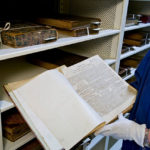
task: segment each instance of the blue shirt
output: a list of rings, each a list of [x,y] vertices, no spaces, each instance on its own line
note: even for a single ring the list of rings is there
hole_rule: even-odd
[[[133,120],[139,124],[146,124],[147,128],[149,128],[150,130],[150,49],[148,52],[141,62],[137,69],[135,73],[136,81],[131,84],[134,88],[136,88],[138,92],[137,96],[136,101],[130,115],[129,119],[132,120]],[[124,141],[123,144],[122,150],[142,150],[143,148],[139,146],[133,141]],[[145,150],[150,150],[150,148],[145,148]]]

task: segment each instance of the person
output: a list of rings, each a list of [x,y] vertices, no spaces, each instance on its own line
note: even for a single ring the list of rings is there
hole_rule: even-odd
[[[138,91],[136,100],[130,114],[129,119],[124,118],[122,114],[120,114],[117,121],[111,124],[105,126],[102,130],[98,131],[97,135],[98,134],[102,134],[105,136],[111,136],[117,139],[124,139],[123,143],[122,150],[141,150],[145,149],[146,150],[150,150],[150,49],[139,65],[135,73],[136,81],[130,84]]]

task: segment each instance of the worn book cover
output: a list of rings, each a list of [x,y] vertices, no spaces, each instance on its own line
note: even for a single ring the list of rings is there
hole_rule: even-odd
[[[2,41],[3,44],[6,45],[16,48],[21,47],[36,45],[53,41],[57,40],[58,37],[57,32],[56,30],[49,27],[46,27],[38,25],[32,25],[20,24],[18,27],[18,25],[13,27],[6,31],[2,31],[1,35]]]
[[[124,39],[123,43],[130,46],[141,46],[147,44],[147,40],[145,39],[143,39],[139,41],[139,40],[125,39]]]
[[[9,140],[13,142],[20,138],[31,131],[29,127],[28,126],[25,121],[16,109],[12,109],[8,111],[3,113],[2,119],[3,135]]]
[[[84,36],[88,35],[89,31],[88,32],[88,28],[84,27],[85,28],[82,28],[71,30],[57,29],[59,37],[60,38],[68,36],[77,37]]]
[[[150,34],[149,36],[149,32],[130,32],[125,34],[125,38],[129,39],[136,40],[140,41],[144,39],[149,38]]]
[[[97,18],[93,18],[83,17],[77,16],[65,15],[61,15],[59,16],[58,16],[50,18],[39,18],[36,20],[37,22],[38,23],[46,25],[49,25],[57,28],[69,30],[80,29],[84,27],[98,28],[100,27],[101,19]],[[94,24],[98,24],[96,26],[92,25]]]

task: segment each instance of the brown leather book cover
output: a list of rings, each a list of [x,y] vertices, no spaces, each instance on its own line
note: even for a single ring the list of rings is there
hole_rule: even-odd
[[[133,33],[129,33],[125,34],[125,38],[135,40],[141,41],[142,40],[148,38],[149,34],[150,33],[144,32],[135,32]]]
[[[102,19],[96,18],[82,17],[78,16],[64,15],[60,15],[55,17],[49,18],[39,18],[36,20],[37,22],[38,23],[46,25],[48,25],[58,28],[64,29],[71,30],[83,27],[90,27],[91,25],[91,24],[95,23],[100,24],[101,20]]]
[[[145,44],[146,44],[146,39],[140,41],[129,39],[124,39],[123,43],[124,41],[124,44],[131,46],[141,46]]]
[[[88,28],[79,28],[81,29],[67,30],[61,29],[57,29],[59,38],[67,36],[78,37],[88,35]]]
[[[15,48],[29,46],[45,43],[57,40],[57,36],[58,37],[56,29],[53,29],[49,27],[45,27],[40,25],[32,25],[20,24],[20,26],[15,27],[15,26],[6,31],[2,31],[1,38],[2,36],[2,43],[5,45],[7,45]]]
[[[3,112],[2,119],[3,135],[9,140],[14,142],[15,141],[29,132],[30,132],[30,129],[22,117],[19,113],[15,107],[14,109],[12,109],[4,113]]]
[[[133,58],[129,58],[124,60],[120,63],[124,66],[130,67],[137,68],[138,64],[139,65],[140,62],[141,61]]]

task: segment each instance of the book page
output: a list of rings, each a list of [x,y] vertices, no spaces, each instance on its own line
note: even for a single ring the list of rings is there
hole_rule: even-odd
[[[76,144],[83,138],[101,124],[105,123],[100,116],[77,94],[70,84],[61,73],[56,70],[49,70],[39,75],[23,85],[21,81],[18,85],[16,83],[8,84],[6,88],[10,94],[14,102],[20,111],[31,128],[35,133],[43,145],[45,149],[49,149],[54,150],[63,148],[66,149],[70,149]]]
[[[90,104],[95,111],[99,113],[107,123],[114,119],[117,115],[134,103],[134,102],[136,95],[136,90],[131,87],[121,78],[98,56],[94,56],[86,60],[67,68],[63,69],[63,72],[65,76],[70,82],[79,95]]]

